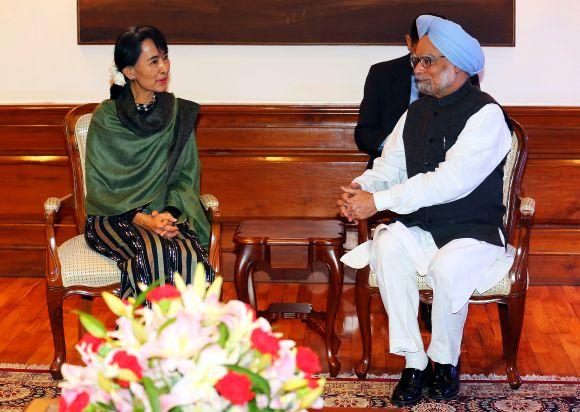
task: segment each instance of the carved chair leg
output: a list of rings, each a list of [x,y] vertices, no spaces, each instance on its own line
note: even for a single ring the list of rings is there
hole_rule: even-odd
[[[81,306],[80,310],[85,313],[92,314],[93,300],[93,296],[88,296],[82,295],[81,298]],[[86,331],[81,322],[79,316],[78,325],[78,340],[80,341],[86,332]]]
[[[340,370],[341,364],[337,358],[336,354],[340,346],[340,341],[335,332],[335,322],[342,293],[343,279],[343,265],[339,262],[339,258],[342,254],[342,247],[338,246],[328,247],[323,247],[315,246],[315,251],[316,259],[320,260],[325,263],[329,271],[329,291],[327,296],[325,337],[326,355],[329,367],[330,377],[336,377]]]
[[[517,357],[522,328],[525,306],[525,291],[522,295],[508,298],[507,304],[498,304],[498,308],[502,334],[503,350],[506,363],[506,372],[509,384],[512,389],[517,389],[521,386],[522,382],[521,378],[517,369]]]
[[[359,326],[362,342],[362,357],[354,371],[359,379],[365,379],[370,366],[372,346],[370,318],[370,306],[372,294],[369,285],[360,285],[357,281],[355,290],[356,296],[356,307]]]
[[[63,321],[63,310],[64,288],[56,288],[47,286],[46,294],[47,298],[47,306],[54,346],[54,357],[49,369],[50,373],[54,379],[62,379],[61,368],[62,364],[66,361],[66,348]]]

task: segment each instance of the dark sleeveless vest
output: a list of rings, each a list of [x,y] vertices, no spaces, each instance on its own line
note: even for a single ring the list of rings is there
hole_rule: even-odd
[[[431,96],[425,96],[415,102],[409,107],[403,133],[404,146],[408,179],[423,172],[434,171],[439,164],[444,161],[446,152],[454,145],[469,118],[489,103],[498,104],[492,97],[466,82],[460,89],[441,99]],[[502,218],[505,212],[505,208],[502,203],[504,159],[482,183],[466,197],[449,203],[422,208],[410,214],[396,218],[408,227],[418,226],[432,234],[436,244],[440,248],[452,240],[462,238],[472,238],[496,245],[503,246],[498,229],[504,230]]]

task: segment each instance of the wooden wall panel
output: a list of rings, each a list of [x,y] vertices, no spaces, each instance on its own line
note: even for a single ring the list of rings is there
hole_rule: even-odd
[[[25,156],[48,156],[46,155],[67,156],[66,152],[62,125],[8,125],[4,126],[0,126],[0,142],[2,142],[1,151],[2,155]]]
[[[237,217],[325,217],[334,216],[337,212],[335,201],[340,192],[340,186],[349,183],[352,177],[356,176],[364,170],[364,162],[357,162],[350,156],[235,156],[227,157],[203,155],[201,159],[203,171],[202,186],[217,196],[220,201],[222,212],[226,218]]]
[[[533,197],[537,203],[537,208],[534,218],[536,224],[558,224],[565,225],[572,224],[576,225],[580,224],[580,159],[544,159],[530,158],[527,163],[522,186],[522,191],[525,196]]]
[[[529,158],[538,158],[555,157],[565,159],[576,159],[580,158],[580,109],[576,107],[564,107],[560,108],[552,107],[506,107],[509,114],[515,119],[523,125],[530,139]]]
[[[325,218],[336,216],[334,201],[340,186],[364,170],[367,158],[358,152],[353,140],[353,131],[357,117],[357,108],[353,106],[312,106],[222,105],[203,107],[197,129],[202,169],[202,191],[215,194],[220,200],[224,217],[223,242],[225,275],[231,277],[235,255],[231,239],[239,220],[251,217]],[[42,205],[47,196],[62,196],[70,192],[71,184],[62,131],[62,122],[65,114],[73,106],[59,105],[0,105],[0,276],[42,276],[44,264]],[[524,177],[523,194],[537,198],[537,210],[531,244],[530,276],[533,284],[580,284],[580,108],[532,107],[507,107],[507,112],[522,123],[530,139],[530,156]],[[58,236],[63,240],[75,233],[74,220],[69,217],[64,220]]]
[[[43,204],[45,199],[50,196],[62,197],[70,192],[70,178],[67,156],[0,156],[0,188],[2,188],[2,195],[0,195],[0,223],[42,223],[43,215]]]

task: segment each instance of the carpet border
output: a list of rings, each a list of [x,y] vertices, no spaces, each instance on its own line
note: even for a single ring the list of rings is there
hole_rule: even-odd
[[[551,383],[566,384],[580,384],[580,377],[570,376],[544,375],[527,375],[522,377],[523,383],[530,384],[547,384]],[[13,372],[50,373],[49,365],[6,363],[0,363],[0,371]],[[461,374],[461,382],[479,383],[490,382],[502,382],[507,383],[507,376],[492,374],[488,375],[478,374]],[[365,380],[376,382],[389,382],[398,381],[400,374],[389,374],[377,375],[369,374]],[[359,379],[352,373],[344,373],[340,374],[335,378],[331,378],[327,372],[315,375],[334,381],[358,381]]]
[[[580,377],[574,376],[540,375],[537,375],[526,375],[521,377],[523,383],[540,383],[545,384],[552,383],[575,384],[580,384]],[[471,382],[475,383],[490,382],[501,382],[508,383],[507,375],[500,375],[492,374],[488,375],[480,374],[461,374],[460,378],[462,382]],[[366,380],[390,382],[399,380],[401,374],[388,374],[378,375],[368,374]],[[328,373],[317,374],[319,376],[334,380],[360,380],[352,373],[344,373],[340,374],[335,378],[330,378]]]
[[[33,365],[14,363],[0,363],[0,371],[15,372],[19,372],[42,373],[49,373],[49,366],[45,365],[31,364]]]

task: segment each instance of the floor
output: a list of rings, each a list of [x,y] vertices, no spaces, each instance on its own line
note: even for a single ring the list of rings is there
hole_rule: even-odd
[[[580,376],[580,287],[570,286],[534,286],[529,288],[524,326],[518,360],[521,375],[541,375]],[[0,278],[0,363],[17,363],[47,365],[51,362],[53,354],[52,339],[47,315],[44,280],[37,278]],[[505,374],[501,345],[501,336],[497,308],[495,304],[483,305],[472,305],[465,328],[462,357],[462,372],[477,374]],[[350,372],[359,360],[361,351],[360,337],[354,302],[354,285],[345,285],[337,320],[337,333],[342,342],[338,355],[342,365],[341,372]],[[259,305],[263,309],[271,302],[311,302],[317,310],[324,308],[326,293],[326,284],[288,283],[259,283],[257,292]],[[386,330],[387,319],[379,299],[374,299],[372,306],[372,325],[373,347],[370,374],[398,373],[403,366],[403,361],[398,357],[388,353]],[[324,360],[321,338],[297,320],[282,320],[273,325],[287,337],[315,349]],[[78,363],[79,359],[73,347],[77,337],[77,317],[71,311],[80,306],[79,298],[69,298],[65,305],[65,326],[68,351],[68,362]],[[114,327],[114,317],[100,299],[96,299],[93,313],[109,327]],[[223,294],[225,300],[236,298],[232,282],[225,282]],[[427,343],[430,336],[425,332],[424,337]]]

